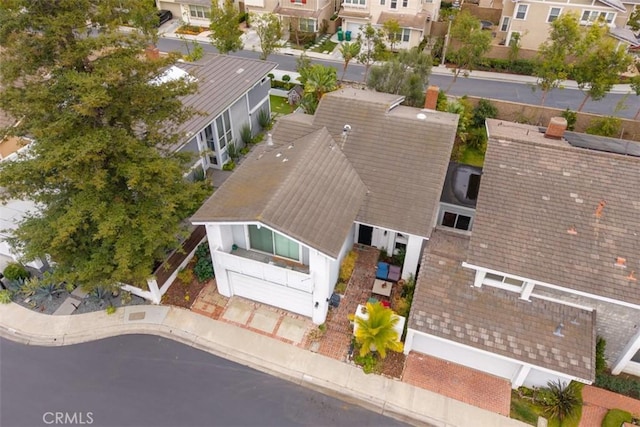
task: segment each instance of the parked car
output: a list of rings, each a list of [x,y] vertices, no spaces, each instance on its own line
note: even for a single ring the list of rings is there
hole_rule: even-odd
[[[157,13],[159,21],[158,22],[158,26],[159,26],[167,22],[173,18],[171,11],[167,10],[159,10]]]

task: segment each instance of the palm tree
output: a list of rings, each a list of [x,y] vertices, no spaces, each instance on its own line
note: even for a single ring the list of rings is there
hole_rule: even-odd
[[[337,89],[337,84],[336,71],[333,67],[329,67],[318,64],[314,64],[299,70],[300,74],[299,80],[304,86],[304,91],[303,104],[308,114],[314,114],[316,108],[320,100],[325,93],[333,91]]]
[[[360,352],[360,356],[364,356],[373,351],[378,351],[381,358],[385,359],[387,350],[399,352],[403,351],[403,344],[399,340],[398,334],[394,327],[400,319],[390,308],[384,307],[380,302],[375,303],[366,303],[366,311],[369,317],[365,318],[356,316],[355,321],[357,326],[355,334],[356,342],[361,345]]]
[[[360,52],[361,48],[360,43],[356,42],[351,43],[349,42],[345,42],[340,46],[339,50],[342,55],[344,60],[344,64],[343,71],[340,81],[342,82],[346,73],[348,65],[350,61],[358,56]]]
[[[577,410],[582,406],[581,390],[581,386],[578,382],[562,383],[559,379],[556,381],[549,381],[546,388],[541,390],[541,396],[540,400],[545,409],[545,413],[551,418],[559,421],[559,425],[563,425],[563,420],[572,418],[577,414]]]

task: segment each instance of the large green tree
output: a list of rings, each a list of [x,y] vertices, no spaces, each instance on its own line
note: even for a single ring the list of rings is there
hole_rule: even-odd
[[[456,15],[451,28],[451,32],[450,36],[457,44],[456,48],[452,50],[451,57],[456,66],[453,72],[453,79],[445,92],[449,90],[462,72],[465,77],[474,70],[491,47],[491,34],[487,31],[483,31],[480,21],[467,11],[462,11]]]
[[[210,36],[211,42],[221,54],[226,54],[243,49],[243,44],[241,37],[243,33],[239,26],[240,13],[234,4],[232,0],[225,0],[224,5],[220,6],[217,0],[212,0],[211,4],[210,27],[211,32]]]
[[[183,180],[187,159],[171,150],[181,139],[177,128],[189,115],[178,97],[194,92],[195,86],[187,80],[164,81],[162,72],[174,58],[146,59],[143,49],[155,40],[155,11],[148,3],[135,0],[7,0],[0,3],[0,44],[3,48],[0,66],[0,107],[20,122],[10,133],[33,137],[28,153],[16,160],[0,163],[0,183],[4,197],[34,201],[40,209],[21,222],[14,235],[16,243],[27,259],[49,254],[56,266],[55,274],[59,280],[88,287],[110,286],[120,282],[141,285],[152,272],[154,264],[163,259],[168,250],[177,246],[179,235],[184,231],[180,224],[201,202],[207,189]],[[128,21],[141,31],[121,32],[117,26]],[[93,23],[100,29],[97,33],[86,23]]]
[[[579,41],[581,36],[581,32],[577,15],[570,13],[561,14],[551,25],[551,31],[548,38],[539,48],[536,60],[536,68],[535,72],[537,79],[537,86],[542,90],[541,103],[543,107],[547,96],[550,91],[560,86],[561,82],[569,77],[571,65],[568,59],[569,55],[573,53],[576,45]]]
[[[280,47],[281,43],[280,41],[283,35],[282,25],[278,17],[274,14],[269,13],[259,15],[254,13],[251,18],[253,26],[260,41],[260,46],[261,50],[260,59],[265,60]]]
[[[614,84],[618,83],[620,74],[627,70],[633,59],[612,37],[608,36],[609,29],[604,21],[598,21],[589,27],[576,47],[576,60],[573,66],[573,75],[580,90],[586,95],[576,111],[581,111],[589,99],[597,101],[605,97],[612,88]]]
[[[420,107],[424,106],[424,89],[428,84],[432,64],[430,55],[424,53],[416,47],[409,50],[400,50],[397,55],[380,65],[374,65],[371,70],[368,82],[368,87],[380,92],[390,93],[404,95],[406,104],[411,106]]]

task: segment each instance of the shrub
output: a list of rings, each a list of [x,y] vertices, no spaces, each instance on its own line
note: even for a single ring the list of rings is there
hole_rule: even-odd
[[[284,88],[285,90],[289,90],[291,87],[290,81],[291,79],[290,75],[286,74],[282,76],[282,80],[284,83]]]
[[[541,389],[536,401],[544,407],[544,411],[547,416],[558,421],[562,424],[563,420],[572,418],[577,415],[578,411],[582,404],[581,391],[581,386],[578,382],[563,383],[559,380],[555,381],[549,381],[547,388]]]
[[[468,131],[466,137],[466,145],[478,151],[482,151],[488,138],[485,127],[479,127],[477,128],[473,128]]]
[[[447,111],[448,105],[448,100],[445,92],[441,90],[440,90],[438,94],[438,96],[436,106],[436,110],[439,111]]]
[[[224,164],[222,168],[223,171],[233,171],[235,167],[236,166],[234,161],[232,160],[230,160],[230,161]]]
[[[620,427],[624,422],[630,423],[632,420],[632,414],[626,411],[618,409],[610,409],[605,416],[602,422],[602,427]]]
[[[340,281],[346,283],[348,282],[352,274],[355,267],[356,262],[358,255],[355,251],[352,250],[345,256],[340,267],[339,278]]]
[[[344,294],[344,293],[346,290],[347,284],[343,281],[338,281],[337,285],[335,287],[334,292],[340,294]]]
[[[177,279],[181,282],[186,285],[190,284],[193,278],[193,271],[189,268],[183,268],[183,269],[179,271],[177,275]]]
[[[247,145],[251,143],[252,141],[252,133],[251,128],[249,123],[245,123],[241,128],[240,133],[241,138],[244,144]]]
[[[209,247],[207,242],[202,242],[197,248],[195,254],[197,258],[196,264],[193,269],[193,272],[199,282],[203,282],[210,279],[214,277],[214,271],[210,253]]]
[[[575,125],[577,121],[577,112],[573,111],[571,111],[568,107],[566,110],[561,113],[561,117],[565,118],[567,122],[567,130],[572,131],[575,129]]]
[[[616,117],[610,116],[606,117],[602,117],[594,118],[590,123],[585,132],[588,134],[603,136],[608,137],[613,137],[617,136],[620,132],[621,123],[621,119]]]
[[[0,304],[7,304],[11,302],[13,293],[9,290],[7,289],[4,289],[0,290]]]
[[[269,110],[265,108],[262,109],[258,111],[258,122],[263,129],[267,129],[267,130],[271,128],[271,116]]]
[[[269,79],[273,81],[275,79],[275,75],[273,73],[269,73],[268,72],[267,77],[269,77]]]
[[[106,308],[106,313],[109,315],[111,315],[115,313],[117,309],[115,306],[110,304]]]
[[[246,146],[241,149],[240,150],[240,154],[242,155],[246,155],[250,152],[250,148]]]
[[[370,353],[363,356],[357,354],[354,358],[354,362],[358,365],[362,367],[364,373],[369,374],[377,371],[378,367],[378,360]]]
[[[239,151],[235,143],[234,142],[230,142],[227,146],[227,153],[231,159],[234,163],[238,161],[239,157],[240,156]]]
[[[130,304],[132,300],[132,296],[131,292],[127,291],[122,291],[120,296],[121,298],[121,304],[124,305]]]
[[[18,263],[9,263],[5,269],[3,273],[4,277],[12,281],[22,281],[28,278],[30,275],[29,273],[23,265]]]
[[[498,113],[498,109],[488,100],[484,99],[480,99],[476,107],[473,108],[472,117],[472,127],[484,127],[486,118],[493,118],[497,117]]]
[[[199,166],[193,170],[192,176],[193,182],[204,182],[206,179],[206,174],[203,168]]]
[[[596,374],[595,386],[606,389],[610,391],[628,396],[636,399],[640,399],[640,381],[634,378],[622,376],[614,376],[606,373]]]
[[[207,242],[204,242],[200,244],[199,245],[194,253],[194,254],[197,258],[198,259],[208,257],[210,257],[210,250],[209,246]]]
[[[355,320],[357,327],[355,334],[356,342],[361,346],[359,355],[363,357],[373,351],[377,351],[381,358],[385,359],[387,350],[399,352],[403,351],[403,345],[394,327],[398,323],[399,319],[390,308],[385,307],[379,303],[366,303],[366,311],[369,317],[365,318],[356,316]]]
[[[595,370],[596,374],[601,374],[606,370],[607,366],[605,355],[606,341],[602,336],[598,336],[596,341],[595,358]]]

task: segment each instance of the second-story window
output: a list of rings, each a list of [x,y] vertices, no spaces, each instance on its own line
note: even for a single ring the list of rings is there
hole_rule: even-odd
[[[385,0],[380,0],[380,5],[384,6],[385,4]]]
[[[344,4],[348,5],[357,6],[365,6],[366,4],[366,0],[344,0]]]
[[[397,9],[397,0],[391,0],[390,4],[390,8],[393,9]]]
[[[402,7],[404,8],[408,7],[408,0],[403,0],[402,3]]]
[[[594,22],[599,19],[603,19],[607,24],[611,24],[615,18],[615,12],[594,11],[590,10],[584,10],[581,19],[582,24],[586,23],[590,23]]]
[[[524,4],[520,4],[517,9],[515,17],[515,19],[522,20],[526,19],[526,15],[528,10],[528,5]]]
[[[548,23],[550,23],[556,20],[559,16],[561,12],[561,8],[557,7],[551,7],[549,13],[547,20]]]

